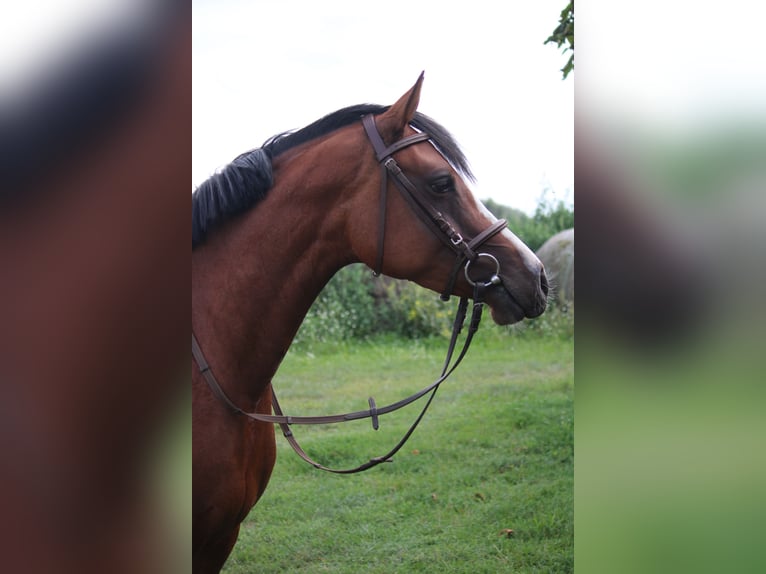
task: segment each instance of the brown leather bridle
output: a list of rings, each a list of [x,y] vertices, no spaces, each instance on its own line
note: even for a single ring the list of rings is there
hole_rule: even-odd
[[[393,154],[416,143],[431,140],[427,133],[417,133],[401,139],[390,146],[386,146],[377,129],[373,115],[366,115],[363,119],[362,123],[375,152],[377,161],[381,166],[381,174],[378,253],[373,273],[377,276],[381,273],[383,263],[386,225],[388,178],[390,174],[402,196],[412,210],[431,231],[438,238],[456,254],[457,258],[441,296],[442,300],[448,300],[453,289],[459,270],[482,256],[491,258],[495,263],[497,270],[490,280],[494,284],[499,284],[499,264],[495,258],[488,254],[478,254],[476,249],[505,228],[507,223],[504,219],[497,221],[469,241],[465,240],[462,234],[457,231],[441,212],[434,208],[425,192],[413,184],[405,175],[394,158]],[[474,283],[468,275],[466,266],[466,277],[470,284]]]
[[[337,415],[302,417],[284,415],[272,388],[272,405],[275,415],[244,411],[231,401],[215,378],[195,336],[192,331],[192,354],[211,391],[234,413],[257,421],[278,424],[288,442],[301,458],[318,469],[339,474],[349,474],[366,470],[391,459],[404,445],[424,416],[440,385],[458,366],[467,352],[474,335],[478,329],[483,307],[484,294],[487,288],[501,283],[499,275],[500,267],[496,258],[490,254],[477,252],[477,248],[506,227],[505,219],[495,222],[468,242],[442,214],[432,206],[427,195],[408,179],[393,157],[395,153],[411,145],[430,140],[427,133],[417,133],[402,139],[387,147],[379,134],[373,115],[367,115],[361,120],[381,167],[380,210],[378,253],[373,273],[379,276],[383,264],[388,183],[388,175],[392,177],[402,196],[414,212],[436,236],[456,254],[456,260],[441,296],[442,300],[448,300],[461,267],[468,282],[473,288],[473,309],[468,331],[462,348],[455,362],[450,366],[458,338],[466,319],[469,298],[461,297],[454,322],[448,350],[440,376],[430,385],[401,401],[379,408],[371,396],[368,401],[370,409]],[[408,405],[429,393],[430,396],[417,418],[395,447],[385,455],[373,458],[357,467],[348,469],[331,469],[312,460],[299,445],[290,428],[294,424],[328,424],[370,418],[374,429],[379,429],[379,417]],[[487,282],[471,279],[469,271],[470,265],[485,256],[495,263],[495,271]]]

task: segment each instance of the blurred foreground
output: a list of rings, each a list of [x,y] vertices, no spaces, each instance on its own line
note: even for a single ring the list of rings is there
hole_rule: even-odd
[[[764,196],[754,192],[766,179],[759,171],[766,163],[753,163],[748,171],[718,172],[722,187],[701,198],[688,186],[668,190],[628,175],[610,181],[610,210],[603,211],[588,204],[588,180],[582,181],[578,156],[578,298],[579,302],[576,374],[576,466],[577,564],[584,572],[712,572],[762,572],[766,566],[760,539],[760,518],[766,508],[762,487],[766,480],[766,462],[761,445],[766,434],[764,373],[763,224],[755,214],[763,211]],[[712,153],[728,156],[728,148],[713,146]],[[695,153],[697,141],[679,153]]]
[[[14,4],[3,11],[0,108],[0,458],[0,568],[5,572],[188,572],[189,517],[183,514],[189,498],[184,480],[190,465],[183,446],[188,440],[187,374],[184,360],[188,330],[188,191],[190,167],[191,68],[189,11],[182,2],[68,1]]]
[[[761,520],[766,508],[763,486],[766,482],[763,345],[766,304],[763,300],[766,166],[766,122],[762,76],[741,62],[751,60],[748,23],[760,21],[747,9],[727,9],[725,16],[690,6],[647,5],[627,16],[614,4],[583,2],[580,6],[582,49],[578,57],[578,117],[576,123],[578,326],[576,366],[576,571],[588,573],[765,572]],[[678,40],[678,32],[691,29],[711,32],[693,43],[693,55]],[[648,40],[633,47],[626,39],[639,36]]]

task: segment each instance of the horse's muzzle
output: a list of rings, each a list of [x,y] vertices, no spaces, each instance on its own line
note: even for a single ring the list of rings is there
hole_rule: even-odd
[[[534,318],[539,316],[546,310],[548,298],[549,284],[544,269],[540,269],[537,284],[533,286],[531,293],[522,294],[513,287],[510,280],[501,277],[501,283],[487,288],[486,301],[490,308],[493,321],[500,325],[509,325],[520,321],[526,318]]]

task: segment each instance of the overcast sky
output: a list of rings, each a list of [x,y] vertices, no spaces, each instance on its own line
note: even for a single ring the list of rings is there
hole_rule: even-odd
[[[276,133],[299,127],[343,106],[365,102],[390,104],[412,85],[422,69],[427,73],[420,109],[450,129],[462,145],[478,177],[477,194],[531,212],[544,186],[551,187],[556,198],[571,199],[573,191],[573,131],[574,81],[577,74],[579,114],[596,111],[614,123],[631,123],[645,128],[693,130],[733,116],[764,121],[766,96],[766,77],[758,44],[766,12],[766,4],[744,0],[721,2],[645,0],[637,11],[634,3],[592,0],[578,2],[578,71],[563,82],[559,71],[566,59],[554,46],[542,44],[555,26],[565,0],[512,1],[392,0],[377,3],[348,0],[193,0],[193,185],[197,185],[241,152],[257,146]],[[97,28],[130,26],[134,15],[155,4],[155,0],[34,0],[6,3],[0,17],[0,96],[23,85],[30,72]]]
[[[687,135],[731,121],[762,122],[766,111],[766,80],[761,45],[766,14],[766,3],[747,0],[729,0],[722,2],[691,0],[642,0],[640,4],[607,0],[588,0],[577,3],[578,112],[607,116],[619,123],[655,132],[679,132]]]
[[[551,187],[553,199],[573,200],[573,74],[564,82],[559,71],[567,60],[555,46],[542,44],[557,24],[563,1],[549,0],[509,4],[439,0],[369,2],[342,0],[193,0],[193,185],[197,185],[241,152],[261,145],[268,137],[286,130],[299,128],[338,108],[359,103],[390,104],[411,87],[423,69],[426,75],[419,109],[449,129],[464,149],[478,180],[474,187],[478,195],[532,213],[544,187]]]

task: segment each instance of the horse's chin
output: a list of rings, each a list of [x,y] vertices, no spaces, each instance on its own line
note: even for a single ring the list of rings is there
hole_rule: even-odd
[[[497,286],[489,289],[486,295],[486,303],[490,308],[492,320],[499,325],[508,325],[516,323],[524,319],[526,316],[525,310],[518,304],[504,286]]]

